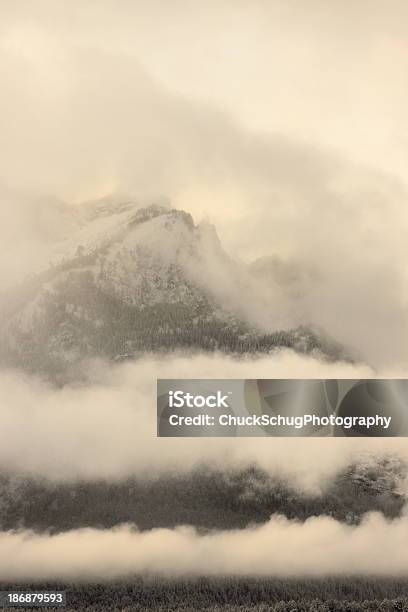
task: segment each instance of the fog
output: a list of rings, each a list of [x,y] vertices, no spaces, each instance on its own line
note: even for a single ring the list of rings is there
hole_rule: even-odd
[[[134,526],[124,525],[111,530],[83,529],[55,535],[38,535],[28,532],[0,533],[2,556],[0,562],[0,575],[3,580],[74,580],[81,581],[119,578],[138,573],[158,574],[171,577],[247,575],[266,576],[379,575],[386,576],[407,576],[408,550],[400,544],[406,540],[408,533],[408,520],[406,516],[389,522],[381,514],[367,514],[360,526],[348,526],[329,517],[313,517],[302,523],[274,515],[266,524],[252,528],[199,534],[192,526],[173,529],[156,529],[146,532],[138,532]]]
[[[329,5],[323,0],[312,0],[307,6],[283,0],[258,0],[250,5],[244,0],[210,0],[203,5],[196,0],[176,0],[170,7],[157,0],[123,0],[119,7],[114,0],[64,2],[60,0],[39,0],[35,6],[28,0],[23,0],[16,5],[12,0],[3,0],[1,8],[1,31],[10,76],[14,68],[9,55],[13,54],[19,60],[20,76],[13,87],[20,93],[22,78],[41,101],[47,93],[52,101],[61,102],[61,96],[71,92],[72,73],[62,61],[76,50],[89,54],[95,50],[108,56],[126,57],[138,62],[168,89],[190,98],[218,106],[246,127],[263,131],[287,133],[331,146],[360,161],[370,160],[372,164],[406,176],[406,121],[407,85],[406,81],[407,49],[405,26],[408,10],[404,0],[363,0],[357,4],[333,0]]]
[[[0,463],[2,469],[34,476],[44,476],[53,480],[99,479],[118,479],[133,475],[149,479],[168,472],[186,473],[205,463],[215,469],[237,469],[255,464],[273,474],[289,478],[301,488],[320,490],[324,483],[351,460],[366,452],[380,454],[392,453],[408,459],[405,439],[317,438],[304,439],[254,438],[156,438],[156,377],[169,378],[258,378],[283,377],[314,378],[318,377],[369,378],[375,374],[365,366],[325,363],[312,358],[302,357],[288,351],[267,358],[239,361],[221,355],[162,358],[147,357],[137,362],[114,367],[101,363],[88,364],[88,380],[86,384],[69,386],[59,389],[49,386],[38,379],[11,372],[0,375],[2,439],[0,450]]]
[[[396,366],[407,361],[407,315],[406,240],[407,228],[406,155],[407,49],[403,27],[407,11],[406,2],[362,2],[357,6],[313,0],[306,13],[302,6],[280,2],[207,2],[205,6],[179,0],[169,9],[156,2],[70,2],[44,0],[14,3],[6,0],[0,6],[1,142],[0,197],[1,284],[6,287],[49,262],[48,245],[61,239],[72,229],[63,201],[71,205],[117,192],[146,200],[165,195],[176,206],[215,223],[225,248],[236,258],[248,262],[262,256],[275,258],[254,268],[263,285],[273,286],[271,306],[254,305],[253,320],[263,322],[258,310],[275,309],[277,319],[289,327],[301,322],[319,325],[373,366]],[[282,278],[282,270],[292,270],[289,280]],[[281,272],[276,276],[276,261]]]
[[[408,460],[405,439],[316,438],[304,439],[168,439],[156,437],[156,378],[339,378],[406,377],[408,357],[407,262],[408,209],[407,136],[408,81],[407,4],[404,0],[310,1],[306,4],[284,0],[173,0],[98,0],[1,0],[0,9],[0,297],[28,276],[48,267],[58,246],[75,240],[80,213],[88,203],[103,197],[131,198],[141,205],[165,198],[175,207],[192,213],[196,223],[213,223],[232,262],[223,266],[211,239],[203,242],[203,262],[188,272],[223,305],[265,331],[311,324],[344,345],[356,363],[334,363],[285,351],[258,359],[235,360],[219,354],[157,357],[149,355],[134,363],[114,365],[97,361],[76,364],[79,380],[60,389],[20,371],[0,370],[0,471],[59,481],[118,480],[132,475],[151,479],[167,473],[187,473],[203,463],[225,471],[254,464],[307,490],[319,492],[338,470],[363,453],[392,453]],[[390,522],[372,513],[356,528],[324,516],[301,523],[274,516],[267,524],[245,530],[200,534],[191,527],[142,533],[128,524],[109,531],[86,529],[51,536],[22,532],[0,533],[0,574],[3,579],[106,579],[143,571],[172,576],[195,574],[274,575],[370,574],[407,575],[408,554],[402,544],[408,537],[407,516]]]

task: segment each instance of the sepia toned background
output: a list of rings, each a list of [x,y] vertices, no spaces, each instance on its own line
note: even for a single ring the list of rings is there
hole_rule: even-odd
[[[127,579],[131,585],[153,574],[165,601],[178,579],[243,578],[235,597],[225,595],[225,605],[246,605],[241,588],[268,606],[249,577],[262,579],[266,593],[278,579],[318,579],[333,594],[331,579],[350,575],[338,591],[340,601],[406,598],[406,553],[400,544],[407,537],[407,450],[403,439],[204,440],[156,438],[156,378],[406,378],[408,353],[407,333],[408,127],[408,4],[401,0],[217,1],[1,0],[0,7],[0,536],[0,579],[14,585],[36,581],[98,581],[106,595],[106,608],[136,604],[121,600],[122,586],[108,596],[108,579]],[[284,601],[319,598],[319,588],[286,583],[276,591]],[[174,605],[193,607],[200,588],[193,582]],[[208,587],[210,606],[228,586]],[[367,579],[359,594],[347,581],[350,576]],[[143,586],[147,606],[154,607],[154,592]]]

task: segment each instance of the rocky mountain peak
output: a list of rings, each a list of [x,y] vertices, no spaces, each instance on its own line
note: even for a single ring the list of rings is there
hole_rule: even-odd
[[[152,204],[143,208],[139,208],[129,221],[129,226],[137,225],[149,221],[158,217],[165,217],[167,222],[166,228],[169,224],[173,224],[178,221],[181,221],[188,229],[193,230],[195,229],[194,221],[191,215],[184,211],[157,204]]]
[[[206,222],[196,225],[190,214],[158,202],[145,206],[127,199],[99,201],[78,211],[82,218],[66,240],[59,242],[51,260],[51,265],[34,277],[14,295],[8,296],[7,305],[2,316],[0,360],[7,364],[41,371],[53,376],[87,357],[101,357],[111,359],[133,358],[147,351],[164,351],[184,348],[237,353],[261,353],[285,347],[305,352],[319,350],[331,355],[338,347],[326,346],[310,332],[297,330],[266,333],[254,327],[244,307],[236,301],[237,289],[255,295],[245,272],[223,249],[214,227]]]

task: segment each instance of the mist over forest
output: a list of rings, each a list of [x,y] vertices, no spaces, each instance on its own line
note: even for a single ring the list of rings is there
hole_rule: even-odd
[[[408,357],[407,254],[408,207],[407,144],[408,4],[402,0],[361,0],[357,3],[223,0],[123,1],[3,0],[0,6],[0,473],[0,589],[16,585],[68,585],[77,610],[129,609],[308,610],[349,609],[405,609],[407,605],[407,450],[404,438],[161,438],[156,435],[156,378],[350,378],[406,378]]]

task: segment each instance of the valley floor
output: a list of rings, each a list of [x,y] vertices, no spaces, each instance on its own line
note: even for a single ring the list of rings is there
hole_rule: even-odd
[[[202,610],[224,612],[246,611],[268,612],[357,612],[361,610],[368,610],[375,612],[408,611],[408,579],[361,578],[357,577],[337,579],[332,578],[320,579],[205,578],[187,579],[174,581],[163,579],[138,577],[127,581],[102,584],[27,584],[13,585],[0,583],[0,590],[17,589],[25,590],[58,589],[67,591],[67,612],[78,610],[92,612],[119,611],[135,611],[140,612],[153,610],[157,612]],[[30,608],[20,608],[26,611]]]

